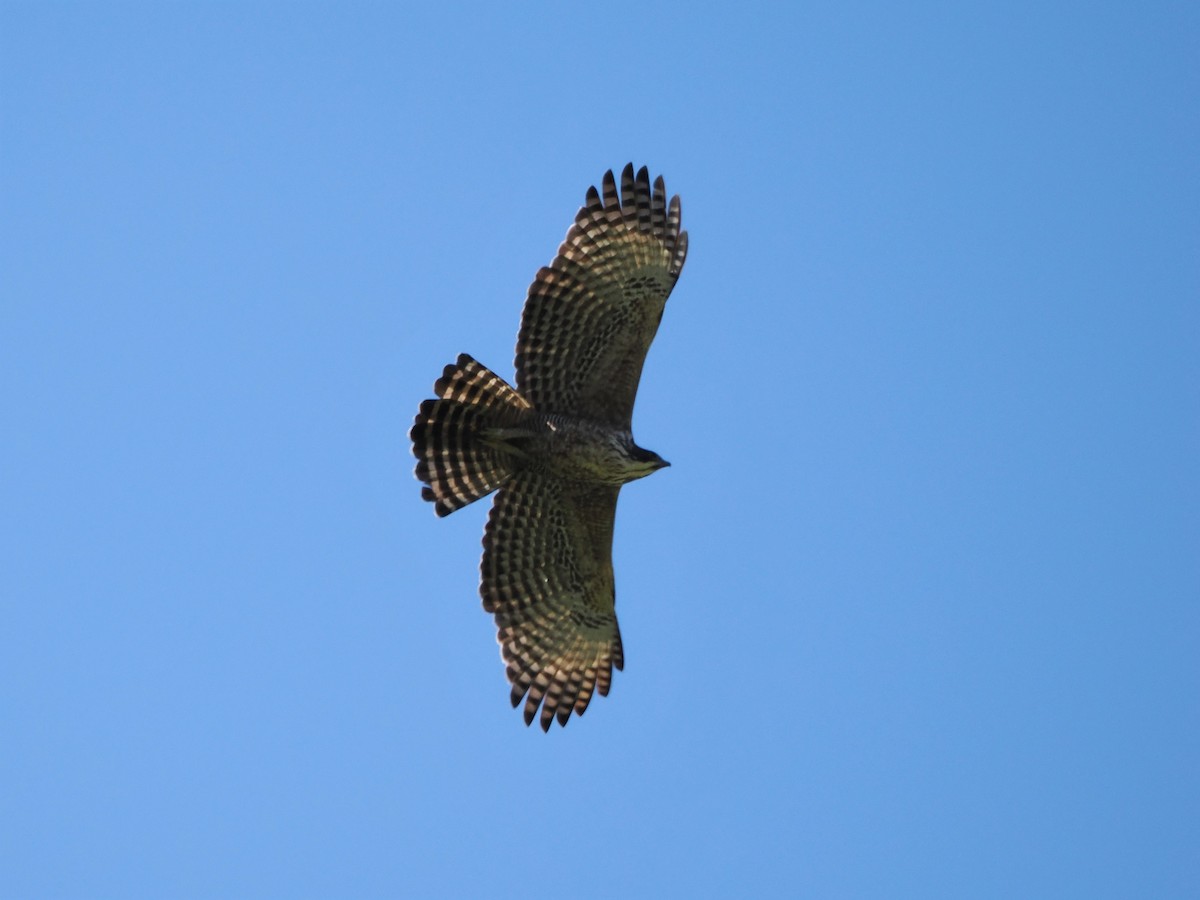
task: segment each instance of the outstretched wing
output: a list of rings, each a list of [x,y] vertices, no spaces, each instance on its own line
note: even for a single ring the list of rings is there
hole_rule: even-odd
[[[517,388],[540,412],[574,414],[628,430],[645,356],[657,330],[666,301],[685,262],[688,233],[679,231],[681,212],[678,196],[667,201],[662,177],[657,178],[652,191],[646,167],[634,174],[632,163],[622,171],[620,197],[612,171],[605,174],[600,194],[593,186],[551,265],[541,269],[530,287],[519,331],[515,364]]]
[[[595,691],[607,696],[613,669],[623,668],[623,652],[615,613],[611,546],[618,487],[564,481],[531,469],[515,475],[497,494],[484,535],[480,585],[484,608],[495,616],[514,708],[525,696],[524,719],[531,724],[541,703],[540,726],[546,731],[555,717],[564,726],[572,711],[581,716]]]

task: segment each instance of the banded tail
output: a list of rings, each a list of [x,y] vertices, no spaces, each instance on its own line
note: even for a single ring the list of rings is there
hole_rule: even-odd
[[[423,401],[410,433],[417,462],[415,476],[426,485],[422,490],[423,499],[433,502],[437,516],[445,516],[499,488],[513,473],[514,457],[497,442],[485,440],[490,429],[519,427],[529,416],[533,406],[500,377],[466,354],[460,354],[455,364],[448,365],[433,387],[438,398]]]

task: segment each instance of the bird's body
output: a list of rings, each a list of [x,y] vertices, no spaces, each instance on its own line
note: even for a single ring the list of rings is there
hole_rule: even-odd
[[[629,431],[615,430],[602,423],[565,415],[533,413],[527,424],[522,426],[484,430],[481,435],[483,441],[508,452],[519,459],[527,469],[537,467],[558,477],[618,486],[646,475],[669,464],[656,454],[635,445]]]
[[[495,616],[514,707],[525,697],[525,721],[531,723],[540,705],[543,730],[556,718],[564,726],[572,711],[582,715],[594,691],[607,695],[613,668],[623,668],[623,651],[617,621],[610,548],[619,486],[668,465],[656,454],[636,446],[631,435],[632,409],[644,359],[686,255],[687,233],[679,231],[680,209],[677,196],[668,205],[661,177],[651,189],[646,169],[635,174],[631,165],[624,169],[619,197],[613,173],[606,173],[600,194],[593,187],[551,266],[540,270],[529,291],[517,344],[515,388],[464,353],[433,386],[438,399],[424,401],[410,433],[424,496],[443,516],[498,489],[485,533],[480,587],[484,608]]]

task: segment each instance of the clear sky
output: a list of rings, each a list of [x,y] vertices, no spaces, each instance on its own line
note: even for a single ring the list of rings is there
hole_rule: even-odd
[[[1184,897],[1200,882],[1200,6],[1188,3],[384,4],[3,4],[0,8],[0,610],[0,897]],[[525,288],[553,255],[589,185],[632,159],[681,195],[691,253],[644,371],[634,435],[674,465],[622,491],[614,551],[627,668],[581,718],[545,736],[510,708],[494,630],[476,595],[485,501],[439,521],[420,497],[405,432],[443,366],[465,350],[508,377]]]

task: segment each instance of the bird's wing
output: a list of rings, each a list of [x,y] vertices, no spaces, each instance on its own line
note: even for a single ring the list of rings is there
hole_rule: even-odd
[[[612,171],[605,174],[599,194],[593,186],[550,267],[541,268],[530,288],[522,317],[515,362],[517,388],[540,412],[578,415],[628,430],[644,360],[659,324],[666,301],[682,269],[687,253],[687,233],[680,231],[681,212],[678,196],[667,201],[662,177],[657,178],[652,189],[645,167],[635,174],[631,164],[623,170],[619,195]]]
[[[540,724],[545,731],[556,716],[563,726],[573,710],[578,716],[586,710],[594,690],[607,696],[613,669],[623,668],[623,653],[615,611],[611,548],[618,487],[569,482],[532,469],[516,474],[498,493],[485,530],[480,587],[484,608],[494,614],[514,708],[527,695],[523,714],[528,725],[542,704]]]

